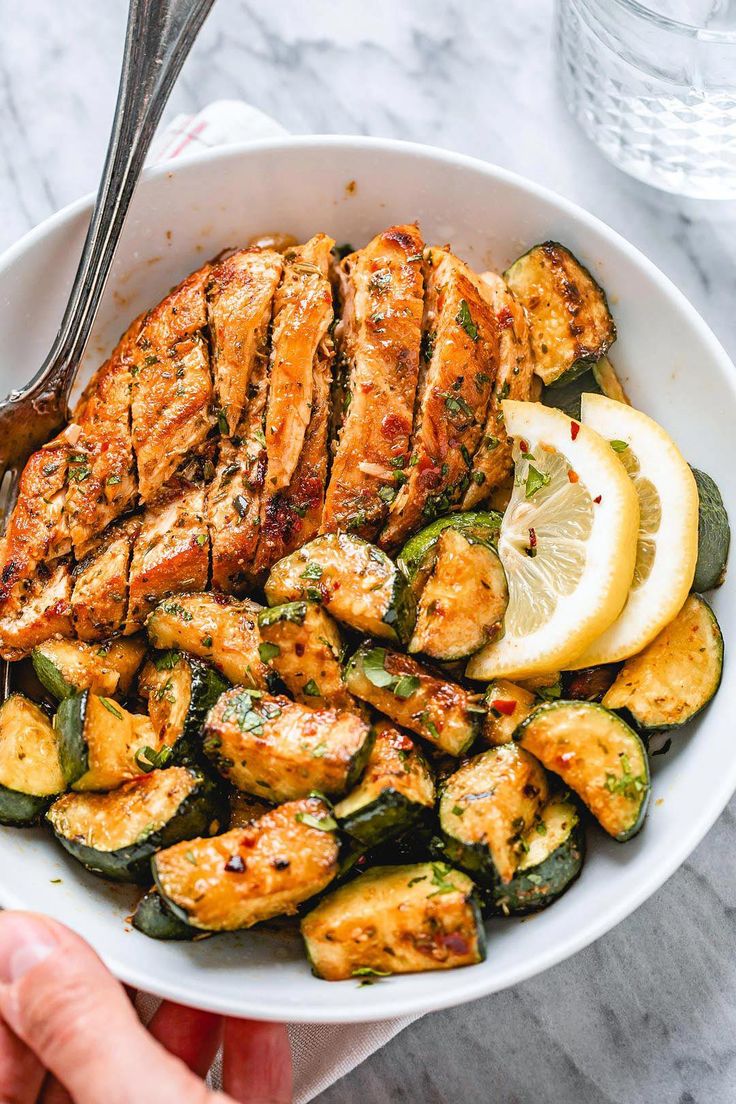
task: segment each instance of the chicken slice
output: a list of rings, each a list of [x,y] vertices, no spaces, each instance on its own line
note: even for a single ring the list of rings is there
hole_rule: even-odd
[[[139,630],[148,614],[161,598],[188,590],[198,591],[206,589],[209,579],[209,537],[205,520],[205,488],[200,485],[193,485],[177,477],[143,513],[139,532],[134,542],[129,573],[127,618],[125,632],[129,634]]]
[[[487,298],[495,315],[499,334],[499,364],[495,387],[490,400],[486,422],[479,446],[474,456],[470,483],[463,499],[462,508],[466,510],[474,508],[486,498],[488,494],[503,483],[513,468],[511,442],[506,433],[500,403],[505,398],[526,401],[530,399],[533,374],[533,362],[525,313],[521,305],[500,276],[488,272],[481,275],[481,291]]]
[[[273,300],[283,269],[283,260],[280,254],[270,249],[251,248],[236,252],[212,268],[207,289],[207,305],[213,352],[213,376],[217,400],[229,434],[235,433],[246,403],[248,385],[257,357],[267,355],[267,340]]]
[[[213,395],[208,346],[203,334],[207,321],[205,290],[211,268],[209,263],[189,276],[146,316],[135,344],[134,362],[131,366],[132,384],[132,439],[137,460],[140,500],[149,503],[176,470],[186,455],[199,446],[210,431],[213,421],[210,409]]]
[[[17,612],[38,566],[45,562],[69,554],[71,544],[64,506],[68,470],[73,475],[77,456],[63,432],[50,443],[31,455],[24,468],[19,482],[18,499],[8,521],[2,546],[2,566],[0,570],[0,613],[10,615]]]
[[[344,304],[342,322],[337,331],[339,357],[345,362],[344,401],[346,408],[339,432],[324,508],[321,531],[349,530],[369,540],[375,537],[384,522],[394,490],[394,474],[407,459],[419,368],[423,292],[422,240],[416,225],[403,225],[389,228],[342,262]]]
[[[260,506],[266,466],[266,451],[264,429],[269,373],[268,358],[259,358],[248,388],[248,405],[236,437],[222,442],[216,472],[207,494],[206,513],[212,548],[212,586],[228,593],[241,594],[253,580],[254,562],[260,529]]]
[[[410,463],[400,474],[401,486],[390,507],[389,517],[379,543],[389,549],[399,546],[411,532],[459,504],[469,485],[473,456],[480,441],[498,369],[498,333],[496,319],[481,289],[481,281],[462,261],[447,250],[433,247],[427,254],[427,287],[423,349],[426,365],[420,387]]]
[[[105,528],[135,502],[137,497],[137,483],[131,436],[131,364],[143,317],[135,320],[123,336],[111,356],[95,374],[75,415],[75,423],[82,430],[74,447],[74,456],[70,463],[65,506],[70,534],[76,558],[82,558],[98,540]]]
[[[7,661],[18,660],[29,654],[35,646],[52,636],[72,637],[73,633],[70,602],[72,586],[70,567],[68,559],[59,559],[49,567],[44,563],[39,563],[33,575],[25,580],[22,601],[14,610],[0,618],[0,656]]]
[[[267,462],[261,509],[261,530],[256,562],[256,573],[268,570],[275,561],[319,532],[327,473],[329,402],[334,350],[330,329],[334,316],[329,275],[330,254],[335,242],[321,233],[302,246],[286,252],[284,278],[275,297],[269,387],[265,426]]]
[[[124,630],[128,604],[128,578],[133,546],[141,526],[142,514],[112,526],[104,536],[102,542],[76,565],[72,573],[73,581],[71,605],[74,630],[79,639],[90,642],[103,640]]]

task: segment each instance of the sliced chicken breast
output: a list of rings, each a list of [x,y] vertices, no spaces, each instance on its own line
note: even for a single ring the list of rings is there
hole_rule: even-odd
[[[207,288],[207,306],[213,354],[213,373],[216,398],[229,435],[235,433],[246,404],[248,386],[257,358],[267,355],[267,342],[273,299],[282,274],[283,262],[281,255],[273,250],[252,248],[237,252],[212,267]]]
[[[107,639],[125,629],[128,604],[128,581],[133,545],[141,527],[142,516],[138,515],[112,526],[103,537],[102,542],[76,565],[72,573],[73,583],[71,606],[74,631],[79,639],[90,642]]]
[[[329,401],[334,351],[330,330],[334,316],[329,273],[330,254],[335,242],[321,233],[305,244],[286,253],[284,277],[275,298],[269,384],[265,428],[267,462],[261,509],[261,529],[256,561],[256,573],[267,571],[275,561],[317,533],[321,520],[327,469]]]
[[[499,337],[499,363],[496,384],[489,404],[486,422],[480,442],[474,457],[470,483],[463,499],[462,508],[466,510],[476,507],[497,487],[502,484],[512,470],[511,442],[506,434],[500,403],[505,398],[526,401],[530,400],[533,374],[533,361],[526,318],[523,308],[501,277],[490,271],[481,275],[481,290],[486,296],[496,318]]]
[[[0,576],[0,613],[11,615],[19,609],[20,602],[24,601],[39,566],[69,552],[71,543],[64,505],[67,475],[74,479],[80,459],[70,445],[64,433],[30,456],[21,475],[16,505],[9,518],[3,542]]]
[[[205,290],[211,270],[211,265],[205,265],[186,279],[146,316],[136,340],[132,366],[132,438],[137,461],[140,500],[149,503],[178,468],[185,456],[200,445],[210,431],[214,420],[211,411],[213,393],[207,341],[203,335],[207,322]]]
[[[72,544],[77,558],[83,557],[98,540],[106,527],[137,501],[137,482],[131,435],[131,365],[142,321],[142,316],[131,325],[110,357],[95,374],[76,415],[76,423],[81,431],[73,450],[74,458],[70,463],[65,507]]]
[[[445,249],[433,248],[426,253],[427,283],[423,349],[425,365],[419,391],[411,458],[400,477],[401,486],[391,504],[388,520],[379,543],[388,550],[399,546],[410,533],[460,503],[469,486],[473,457],[481,438],[498,369],[498,335],[496,319],[482,290],[480,280],[461,260]]]
[[[209,536],[205,519],[205,488],[201,485],[192,485],[178,478],[171,483],[143,513],[139,532],[134,542],[129,573],[129,596],[125,633],[129,634],[141,629],[148,614],[160,599],[178,592],[204,590],[208,586],[210,557]]]
[[[423,241],[415,225],[393,226],[372,240],[366,248],[345,258],[341,266],[343,282],[343,317],[336,333],[339,357],[344,361],[343,403],[346,407],[338,437],[324,507],[321,531],[347,530],[368,539],[374,538],[384,523],[396,485],[395,472],[407,461],[419,367],[423,297]]]
[[[0,656],[7,661],[19,660],[28,655],[36,645],[55,635],[69,637],[73,635],[71,611],[71,599],[72,581],[68,559],[58,559],[50,567],[43,563],[39,564],[33,578],[27,579],[24,586],[22,600],[14,611],[0,617]]]
[[[260,358],[250,382],[247,409],[236,436],[222,441],[216,472],[207,494],[206,513],[212,548],[212,584],[214,588],[237,595],[243,594],[253,580],[254,563],[260,531],[260,507],[266,467],[266,448],[264,431],[269,372],[268,359]]]

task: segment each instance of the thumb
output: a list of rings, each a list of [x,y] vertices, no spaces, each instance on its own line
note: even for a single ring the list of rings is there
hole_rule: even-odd
[[[129,1104],[132,1100],[139,1104],[204,1104],[212,1099],[203,1083],[178,1060],[163,1050],[145,1031],[122,989],[87,943],[61,925],[29,913],[7,912],[0,914],[0,1014],[15,1034],[34,1052],[42,1064],[65,1086],[77,1104]]]

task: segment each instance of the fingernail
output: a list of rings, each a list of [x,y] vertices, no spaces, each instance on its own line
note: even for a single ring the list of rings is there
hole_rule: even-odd
[[[11,984],[17,981],[38,964],[43,961],[57,948],[58,944],[48,927],[41,921],[23,914],[3,913],[0,917],[0,984]]]

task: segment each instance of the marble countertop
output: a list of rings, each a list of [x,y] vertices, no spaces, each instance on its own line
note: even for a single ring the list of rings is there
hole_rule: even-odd
[[[641,248],[690,298],[732,355],[736,355],[736,205],[709,205],[656,193],[620,174],[589,145],[566,114],[554,85],[551,0],[516,5],[505,0],[370,0],[280,0],[219,0],[173,94],[167,114],[196,110],[215,98],[245,98],[296,132],[345,132],[415,139],[482,157],[538,180],[586,207]],[[350,1101],[481,1104],[733,1104],[736,1095],[736,801],[681,870],[625,923],[568,962],[510,991],[422,1019],[318,1099],[321,1104]],[[121,0],[63,0],[35,0],[31,5],[0,1],[0,249],[51,213],[96,185],[113,109],[127,5]]]

